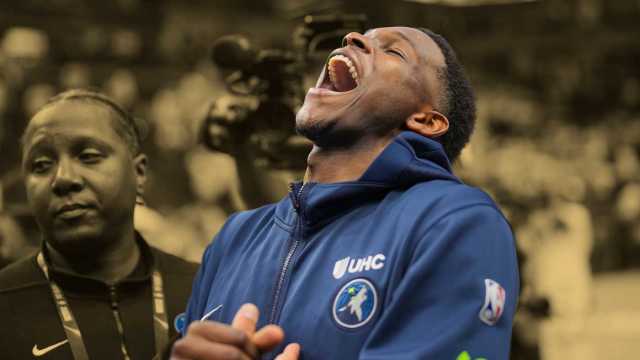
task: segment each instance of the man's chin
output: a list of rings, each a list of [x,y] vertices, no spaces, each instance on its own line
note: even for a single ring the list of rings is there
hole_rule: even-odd
[[[315,144],[319,145],[330,136],[331,130],[335,124],[335,121],[333,121],[319,117],[318,114],[312,114],[307,108],[303,106],[298,113],[296,117],[296,132],[308,139]]]
[[[296,132],[300,135],[306,138],[315,144],[321,138],[322,128],[316,123],[296,123]]]
[[[59,230],[54,231],[53,235],[48,237],[49,244],[55,248],[59,252],[65,255],[82,256],[91,256],[95,254],[95,251],[102,247],[100,243],[102,239],[102,231],[96,227],[82,226],[83,227],[78,227]]]

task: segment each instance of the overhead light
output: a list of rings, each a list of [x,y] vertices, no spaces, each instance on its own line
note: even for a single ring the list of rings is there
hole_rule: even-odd
[[[47,34],[43,31],[38,29],[27,27],[13,27],[6,30],[0,42],[0,50],[7,56],[11,58],[39,60],[45,57],[49,48],[49,42]]]

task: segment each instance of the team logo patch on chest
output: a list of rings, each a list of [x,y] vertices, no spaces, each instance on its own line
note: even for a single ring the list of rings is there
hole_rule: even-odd
[[[334,299],[332,309],[332,314],[335,321],[339,326],[349,329],[354,329],[362,326],[368,323],[373,317],[378,307],[378,296],[376,288],[369,280],[362,278],[358,278],[350,281],[340,288]]]
[[[382,269],[384,267],[385,255],[381,253],[361,258],[355,258],[347,257],[335,262],[332,276],[336,279],[340,279],[347,273],[357,273],[365,271]]]

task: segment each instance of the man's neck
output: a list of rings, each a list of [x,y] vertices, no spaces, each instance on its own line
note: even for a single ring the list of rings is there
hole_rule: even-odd
[[[108,284],[115,284],[129,275],[136,267],[140,259],[140,250],[135,240],[135,235],[131,234],[130,238],[116,243],[116,245],[103,250],[100,254],[84,254],[84,256],[71,256],[63,254],[45,242],[51,263],[58,269],[70,272],[102,281]]]
[[[385,138],[363,139],[355,145],[344,148],[325,148],[315,145],[309,155],[307,161],[307,169],[305,177],[305,181],[324,183],[329,183],[350,181],[354,181],[360,178],[371,164],[391,141],[393,137]]]

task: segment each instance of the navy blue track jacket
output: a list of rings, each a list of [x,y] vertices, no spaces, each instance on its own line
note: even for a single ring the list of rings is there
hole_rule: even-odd
[[[207,249],[194,285],[186,316],[186,324],[208,315],[208,320],[230,323],[239,307],[248,302],[256,304],[261,312],[258,328],[272,322],[282,326],[286,334],[285,343],[298,342],[302,348],[302,359],[508,359],[512,323],[517,301],[519,282],[514,239],[509,225],[491,198],[482,191],[464,184],[452,174],[449,163],[440,143],[411,132],[402,132],[381,154],[358,181],[326,184],[312,183],[294,185],[289,197],[278,203],[233,215]],[[264,357],[273,358],[281,348]]]

